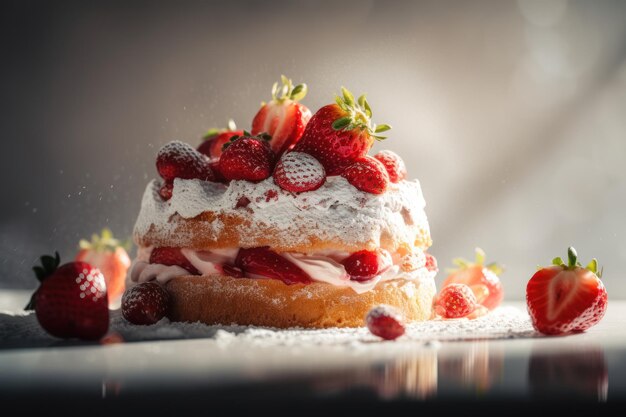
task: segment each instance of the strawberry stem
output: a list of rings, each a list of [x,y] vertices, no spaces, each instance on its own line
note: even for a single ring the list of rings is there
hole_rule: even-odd
[[[577,254],[576,250],[572,247],[568,247],[568,266],[569,268],[573,268],[577,266]]]

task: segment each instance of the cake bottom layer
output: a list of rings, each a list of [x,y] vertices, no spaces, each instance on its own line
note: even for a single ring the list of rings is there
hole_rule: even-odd
[[[387,304],[398,308],[409,321],[427,321],[432,315],[432,303],[436,292],[434,279],[417,281],[397,280],[382,282],[372,290],[362,294],[358,294],[349,288],[320,283],[286,285],[278,280],[266,279],[235,278],[219,275],[208,276],[185,276],[172,279],[165,285],[173,298],[169,317],[171,321],[194,322],[198,321],[208,324],[232,324],[264,326],[282,328],[296,327],[313,328],[346,327],[359,327],[365,324],[364,318],[368,311],[376,305]]]

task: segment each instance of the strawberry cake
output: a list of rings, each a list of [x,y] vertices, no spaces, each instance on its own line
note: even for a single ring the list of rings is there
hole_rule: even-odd
[[[248,131],[236,131],[234,127],[210,132],[198,149],[179,141],[167,143],[158,153],[156,163],[160,178],[148,183],[134,231],[138,252],[129,272],[128,287],[147,282],[159,283],[170,295],[171,303],[167,316],[173,321],[288,327],[361,327],[370,308],[382,304],[394,306],[407,320],[425,320],[431,318],[435,286],[436,262],[427,252],[431,239],[419,181],[408,179],[402,158],[388,150],[369,156],[370,147],[391,127],[371,122],[371,108],[363,95],[357,99],[345,88],[335,101],[313,113],[299,101],[307,92],[306,84],[295,85],[285,77],[273,87],[271,101],[262,104]]]

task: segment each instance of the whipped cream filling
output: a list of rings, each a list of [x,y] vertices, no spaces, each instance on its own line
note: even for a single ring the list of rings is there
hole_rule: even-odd
[[[362,294],[375,288],[378,283],[398,279],[403,279],[411,281],[420,281],[434,278],[436,272],[427,271],[423,262],[416,270],[408,272],[402,270],[396,263],[400,261],[399,256],[392,256],[391,264],[380,274],[367,281],[360,282],[351,280],[344,267],[340,262],[347,257],[348,253],[336,251],[327,251],[318,254],[280,253],[283,257],[296,265],[309,275],[314,282],[321,282],[340,287],[349,287],[357,293]],[[222,265],[226,263],[233,264],[239,248],[227,248],[218,250],[204,251],[198,251],[190,249],[182,249],[181,252],[202,275],[223,274]],[[178,276],[189,275],[189,271],[177,266],[168,266],[148,263],[149,256],[144,253],[133,262],[129,273],[131,282],[137,283],[146,282],[154,279],[163,284]],[[267,278],[262,276],[247,274],[251,278]],[[426,260],[422,255],[419,260]]]

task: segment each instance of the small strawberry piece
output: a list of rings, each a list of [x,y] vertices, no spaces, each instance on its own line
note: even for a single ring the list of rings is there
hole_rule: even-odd
[[[109,315],[107,291],[104,277],[98,269],[84,262],[70,262],[59,267],[60,258],[57,252],[55,257],[47,256],[41,257],[42,266],[33,267],[41,284],[26,309],[34,308],[39,323],[51,335],[62,338],[78,338],[88,340],[96,340],[107,334],[109,323]]]
[[[316,190],[325,182],[326,178],[325,172],[323,167],[313,156],[299,152],[291,152],[283,155],[277,164],[273,174],[274,182],[283,189],[292,192],[302,192]]]
[[[366,156],[346,168],[342,175],[351,184],[356,188],[362,191],[374,194],[381,194],[385,192],[389,183],[389,177],[385,168],[382,163],[372,157]]]
[[[386,340],[394,340],[401,336],[405,333],[405,328],[404,319],[397,309],[388,305],[380,305],[371,309],[366,316],[366,324],[371,333]]]
[[[544,334],[557,335],[584,331],[596,324],[601,320],[606,311],[608,299],[607,292],[599,276],[597,260],[593,259],[585,268],[578,262],[576,251],[571,246],[568,250],[568,262],[567,266],[560,258],[554,258],[552,266],[543,268],[536,272],[527,284],[526,297],[529,315],[536,330]]]
[[[131,261],[123,244],[113,236],[112,231],[107,228],[102,230],[101,235],[93,234],[91,241],[81,240],[79,243],[80,250],[74,261],[85,262],[100,270],[104,276],[108,295],[109,302],[116,302],[125,290],[125,281],[128,269],[131,265]]]
[[[158,191],[159,194],[164,201],[168,201],[172,197],[173,193],[173,181],[164,181]]]
[[[228,180],[245,180],[255,182],[261,181],[267,178],[271,175],[274,165],[275,157],[266,140],[261,137],[245,136],[236,137],[225,145],[225,149],[219,161],[219,169],[224,178]]]
[[[241,196],[238,200],[235,206],[235,208],[246,208],[251,202],[249,198],[245,196]]]
[[[273,150],[278,156],[292,148],[300,139],[311,116],[311,111],[305,106],[297,102],[303,99],[307,92],[306,84],[293,85],[292,81],[283,75],[281,77],[282,87],[275,83],[272,90],[272,101],[264,103],[253,119],[251,132],[254,136],[264,132],[271,136],[270,145]]]
[[[453,262],[459,268],[452,271],[444,281],[443,286],[453,283],[460,283],[468,285],[473,291],[478,303],[492,310],[501,304],[504,295],[502,286],[499,277],[503,271],[502,267],[495,263],[484,265],[485,259],[485,252],[481,249],[476,247],[476,254],[475,263],[461,258],[456,258]]]
[[[167,315],[170,306],[171,300],[169,293],[160,285],[153,281],[139,284],[131,288],[124,293],[121,307],[123,317],[132,324],[141,325],[148,325],[156,323]]]
[[[330,104],[323,107],[316,112],[309,121],[301,138],[292,150],[307,153],[315,157],[324,167],[328,176],[339,175],[350,165],[366,156],[375,139],[379,140],[386,139],[378,134],[390,129],[390,126],[383,124],[376,126],[371,121],[372,111],[364,95],[355,100],[352,94],[346,89],[342,87],[342,97],[336,96],[336,104]]]
[[[438,271],[438,267],[436,259],[432,254],[425,252],[424,254],[426,259],[425,266],[427,270],[432,272],[434,271]]]
[[[309,275],[300,268],[277,253],[271,250],[267,246],[247,249],[241,247],[235,260],[235,266],[245,272],[246,276],[259,276],[281,280],[288,285],[299,283],[310,283],[311,279]]]
[[[245,277],[245,273],[239,268],[235,266],[229,264],[225,264],[221,266],[224,273],[225,274],[229,276],[237,278],[241,278]]]
[[[392,151],[388,150],[383,150],[374,155],[374,158],[381,162],[386,169],[389,176],[389,180],[393,183],[397,183],[402,180],[406,178],[407,172],[404,162],[399,155]]]
[[[208,181],[214,181],[215,177],[209,163],[209,159],[187,144],[179,141],[172,141],[161,148],[158,153],[156,163],[157,169],[161,177],[167,181],[172,181],[176,178],[187,179],[198,179]]]
[[[388,269],[392,264],[392,260],[389,252],[383,249],[378,249],[374,251],[364,250],[353,253],[341,262],[342,263],[351,280],[360,282],[369,280],[382,273]]]
[[[210,129],[205,135],[202,142],[197,149],[200,153],[206,156],[210,159],[219,159],[222,153],[224,144],[230,141],[233,136],[239,136],[243,135],[243,130],[237,130],[236,126],[233,120],[229,120],[227,129]]]
[[[179,266],[186,270],[193,275],[200,275],[199,271],[196,269],[182,253],[180,248],[170,247],[159,247],[152,250],[149,260],[149,264],[158,264],[168,266]]]
[[[476,298],[471,290],[467,285],[461,284],[447,284],[441,291],[435,303],[435,312],[442,317],[452,319],[465,317],[474,312],[477,306]]]

